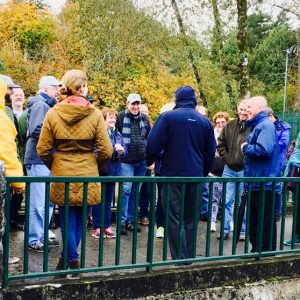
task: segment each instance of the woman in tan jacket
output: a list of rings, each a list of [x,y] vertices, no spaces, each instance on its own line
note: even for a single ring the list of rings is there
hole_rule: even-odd
[[[62,80],[64,87],[62,91],[67,97],[54,106],[46,115],[37,148],[37,153],[51,171],[53,176],[99,176],[99,170],[103,164],[111,158],[112,152],[112,148],[101,111],[90,104],[85,98],[88,91],[86,74],[79,70],[70,70],[63,76]],[[71,269],[79,268],[79,256],[77,250],[82,237],[83,217],[83,183],[70,183],[69,206],[67,255],[68,265]],[[62,236],[64,240],[65,191],[65,183],[53,183],[51,186],[51,201],[59,207],[60,220]],[[90,183],[88,186],[88,205],[98,204],[100,201],[100,183]],[[57,264],[57,269],[63,269],[63,252]]]

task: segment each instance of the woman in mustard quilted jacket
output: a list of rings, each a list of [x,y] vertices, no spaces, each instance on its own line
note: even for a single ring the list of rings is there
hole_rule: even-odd
[[[62,80],[64,87],[62,91],[67,97],[54,106],[46,115],[37,147],[37,153],[51,171],[53,176],[99,176],[99,170],[106,161],[110,160],[112,153],[112,148],[105,124],[103,116],[100,110],[94,107],[87,101],[86,96],[88,91],[86,74],[79,70],[70,70],[63,76]],[[77,250],[82,237],[83,217],[83,211],[82,207],[83,199],[83,183],[70,183],[69,206],[68,230],[67,247],[67,254],[68,266],[72,269],[79,268],[79,256]],[[59,207],[60,220],[62,236],[64,241],[65,187],[64,183],[53,183],[51,186],[51,201]],[[88,186],[88,205],[98,204],[100,201],[100,183],[90,183]],[[63,269],[63,253],[62,253],[56,268],[58,270]],[[78,277],[74,273],[73,277]]]

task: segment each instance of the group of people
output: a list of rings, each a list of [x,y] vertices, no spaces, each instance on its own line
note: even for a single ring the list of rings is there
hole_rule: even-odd
[[[207,108],[198,107],[194,89],[189,86],[180,87],[175,93],[175,104],[168,104],[161,109],[161,113],[153,126],[149,120],[147,106],[143,104],[140,94],[133,93],[128,95],[125,110],[119,113],[112,108],[105,108],[101,111],[88,100],[88,80],[86,74],[79,70],[70,70],[59,80],[51,75],[40,78],[37,95],[29,98],[24,111],[24,92],[10,77],[0,74],[0,108],[1,126],[0,159],[5,162],[7,176],[20,176],[25,173],[29,176],[150,176],[154,169],[155,176],[178,177],[279,177],[285,165],[286,148],[289,142],[289,124],[281,122],[267,106],[266,98],[260,96],[241,101],[238,105],[237,118],[231,120],[227,112],[219,112],[209,121]],[[168,238],[172,259],[193,258],[193,237],[197,228],[194,224],[194,213],[198,214],[200,218],[211,220],[211,231],[216,231],[217,214],[223,185],[215,181],[213,195],[212,216],[208,216],[208,184],[201,185],[200,199],[196,199],[198,184],[188,183],[183,190],[181,182],[168,185],[158,184],[156,215],[157,226],[156,237],[164,238],[164,221],[168,218]],[[68,268],[79,268],[78,248],[82,235],[84,183],[70,183],[69,198],[65,196],[66,189],[63,183],[56,182],[51,184],[49,216],[51,220],[54,205],[58,205],[62,237],[64,241],[65,226],[68,225],[67,254]],[[140,186],[131,182],[124,182],[120,198],[121,234],[125,235],[130,231],[141,231],[140,225],[134,228],[135,194],[140,194],[138,224],[149,225],[148,213],[150,197],[150,185],[145,182]],[[115,183],[105,183],[104,203],[100,203],[101,187],[99,183],[89,183],[87,196],[88,214],[90,205],[93,223],[93,237],[115,238],[116,234],[111,226],[111,206],[115,191]],[[45,245],[44,237],[45,227],[45,200],[46,185],[42,182],[30,183],[29,250],[43,253]],[[272,184],[266,182],[262,251],[276,250],[276,223],[270,224],[272,212]],[[249,235],[253,253],[257,251],[256,235],[259,205],[259,184],[251,182],[250,229]],[[18,216],[25,187],[23,183],[12,184],[10,226],[21,230],[23,226]],[[236,184],[228,182],[225,203],[224,240],[229,239],[232,228],[232,218]],[[60,245],[50,230],[47,243],[50,248]],[[276,212],[280,215],[281,189],[278,184]],[[169,191],[169,215],[164,217],[167,190]],[[184,224],[180,233],[180,209],[184,209]],[[104,207],[104,231],[100,227],[102,204]],[[57,265],[57,270],[63,269],[63,251]],[[245,239],[245,217],[239,239]],[[249,188],[241,183],[238,197]],[[184,191],[184,207],[181,207],[181,195]],[[270,233],[273,237],[271,250],[269,246]],[[178,239],[179,233],[182,238],[182,250]],[[68,220],[64,218],[68,207]]]

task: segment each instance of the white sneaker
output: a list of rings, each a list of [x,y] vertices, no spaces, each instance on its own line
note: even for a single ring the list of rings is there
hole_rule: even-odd
[[[211,222],[210,232],[211,231],[212,232],[216,232],[216,223],[215,222]]]
[[[50,229],[48,232],[48,236],[49,240],[57,238],[56,237],[55,233],[53,233]]]
[[[234,224],[231,220],[230,225],[230,231],[233,232],[234,230]]]
[[[158,227],[156,233],[156,238],[164,238],[164,227]]]

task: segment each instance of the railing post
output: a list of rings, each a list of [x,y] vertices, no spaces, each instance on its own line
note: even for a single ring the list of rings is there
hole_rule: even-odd
[[[5,165],[3,161],[0,161],[0,275],[2,280],[4,274],[3,273],[3,245],[5,226],[5,213],[4,206],[5,202],[6,186],[5,169]],[[0,299],[1,297],[1,291],[0,293]]]

